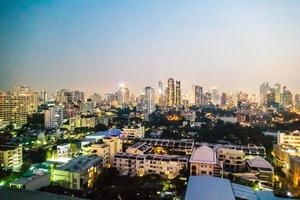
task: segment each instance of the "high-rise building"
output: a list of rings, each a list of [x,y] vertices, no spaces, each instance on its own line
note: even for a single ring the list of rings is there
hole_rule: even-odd
[[[100,94],[96,93],[93,93],[90,97],[90,98],[95,105],[99,105],[100,104],[102,99]]]
[[[127,89],[124,84],[121,84],[119,87],[119,89],[117,93],[117,97],[118,103],[121,107],[124,107],[129,104],[130,95],[128,87]]]
[[[84,92],[78,91],[79,90],[75,90],[71,92],[72,98],[72,102],[76,103],[79,102],[84,102]]]
[[[221,104],[220,103],[220,97],[219,92],[217,87],[213,87],[215,88],[212,88],[211,99],[212,99],[212,103],[215,105]]]
[[[280,104],[281,96],[281,85],[278,83],[277,82],[274,86],[274,91],[275,89],[274,93],[275,91],[275,102],[279,104]]]
[[[193,105],[199,106],[203,105],[203,88],[197,85],[193,85],[191,91],[190,100],[190,104]]]
[[[181,82],[177,80],[176,81],[175,96],[175,104],[176,106],[180,106],[181,104]]]
[[[269,83],[267,82],[268,83],[263,83],[260,87],[260,100],[259,102],[260,106],[264,106],[266,104],[267,96],[268,93],[270,89]]]
[[[281,103],[284,108],[291,108],[293,104],[293,97],[292,93],[288,90],[286,86],[284,86],[283,89],[283,91],[281,95]]]
[[[165,105],[164,90],[162,81],[159,81],[158,84],[158,88],[156,98],[156,100],[157,98],[156,103],[161,106]]]
[[[267,94],[266,99],[266,103],[267,107],[269,107],[273,106],[276,102],[276,89],[274,88],[270,88]]]
[[[154,93],[154,89],[150,87],[145,87],[145,102],[146,110],[147,114],[151,114],[154,110],[155,112],[155,104],[154,100],[155,102]]]
[[[46,129],[47,129],[59,128],[63,123],[63,108],[60,106],[54,106],[45,111],[44,116],[44,125]]]
[[[168,80],[167,93],[167,105],[170,106],[175,106],[175,85],[174,80],[173,78],[169,78]]]
[[[221,106],[226,106],[227,102],[227,98],[226,95],[227,97],[226,93],[222,93],[221,98]]]
[[[19,93],[4,92],[0,92],[0,127],[4,127],[11,124],[18,128],[27,123],[27,116],[29,112],[30,104],[30,97],[31,96]]]

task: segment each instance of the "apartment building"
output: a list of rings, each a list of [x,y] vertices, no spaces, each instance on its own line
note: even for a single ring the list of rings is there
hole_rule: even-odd
[[[53,170],[51,174],[51,180],[54,182],[59,184],[59,185],[68,189],[79,190],[92,187],[96,178],[98,174],[100,174],[102,167],[102,160],[99,156],[93,155],[91,156],[80,156],[75,158],[71,160],[67,163]]]
[[[0,166],[5,169],[11,169],[14,171],[18,171],[20,170],[23,163],[22,146],[1,145],[0,148]]]
[[[242,171],[245,166],[246,162],[245,153],[241,150],[232,149],[222,148],[218,148],[217,151],[217,158],[219,162],[223,167],[223,171],[228,172],[238,172]]]
[[[184,156],[163,155],[147,154],[133,154],[127,153],[121,152],[123,153],[117,153],[114,158],[114,166],[122,175],[141,176],[148,174],[156,174],[172,179],[179,175],[181,170],[187,169],[188,163],[188,158]]]

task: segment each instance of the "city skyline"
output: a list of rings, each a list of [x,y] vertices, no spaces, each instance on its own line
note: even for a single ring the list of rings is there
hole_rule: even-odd
[[[299,68],[300,36],[300,3],[296,1],[279,1],[265,2],[255,1],[250,3],[229,1],[224,2],[192,1],[187,3],[164,1],[153,1],[145,3],[127,2],[84,2],[79,1],[69,4],[65,1],[39,1],[28,3],[16,1],[1,1],[0,12],[0,25],[1,29],[0,38],[0,72],[1,76],[0,85],[2,90],[9,90],[18,85],[26,85],[38,90],[44,89],[52,93],[57,89],[63,88],[78,89],[88,93],[97,92],[102,94],[112,91],[116,91],[119,84],[124,81],[133,94],[140,94],[145,86],[150,86],[157,90],[159,80],[163,80],[165,87],[167,79],[171,77],[181,81],[181,87],[184,95],[189,92],[191,85],[200,85],[207,89],[216,86],[222,91],[245,91],[258,94],[260,84],[269,81],[272,85],[278,82],[287,86],[294,93],[299,93],[300,80],[297,76]]]

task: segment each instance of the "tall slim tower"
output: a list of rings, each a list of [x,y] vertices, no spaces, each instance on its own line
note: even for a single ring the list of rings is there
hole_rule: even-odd
[[[168,80],[167,93],[167,105],[170,106],[174,106],[175,104],[175,87],[174,80],[173,78],[169,78]]]
[[[191,97],[190,102],[192,105],[196,105],[199,106],[203,105],[203,88],[197,85],[192,85],[191,92]]]
[[[265,105],[267,99],[267,95],[270,89],[269,83],[267,82],[268,83],[263,83],[260,87],[260,102],[259,102],[261,106]]]
[[[181,104],[181,82],[177,80],[176,83],[175,98],[175,104],[176,106],[180,106]]]
[[[151,114],[154,110],[155,112],[155,104],[154,89],[151,87],[145,87],[145,105],[147,114]]]

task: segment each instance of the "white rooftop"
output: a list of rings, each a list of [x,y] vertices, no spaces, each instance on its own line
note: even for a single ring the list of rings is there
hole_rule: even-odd
[[[273,166],[267,161],[263,158],[261,157],[256,157],[252,159],[247,161],[248,165],[251,167],[262,168],[271,169],[273,172]]]
[[[190,162],[210,163],[216,163],[216,154],[214,150],[206,145],[204,145],[199,147],[195,149],[194,149],[190,159]]]

